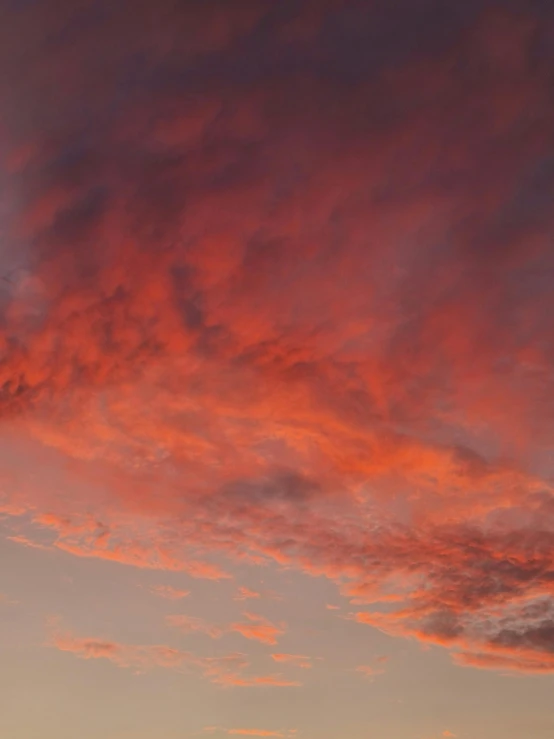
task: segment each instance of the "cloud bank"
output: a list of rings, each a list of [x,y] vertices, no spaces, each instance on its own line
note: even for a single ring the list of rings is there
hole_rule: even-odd
[[[32,538],[76,555],[217,580],[231,576],[233,562],[273,563],[328,577],[359,608],[352,618],[390,633],[446,646],[459,664],[505,670],[554,672],[553,316],[554,103],[552,93],[554,19],[551,4],[535,1],[436,3],[430,0],[254,2],[111,3],[61,2],[9,8],[0,33],[1,157],[0,248],[6,274],[0,289],[0,407],[3,442],[1,511]],[[83,658],[104,657],[124,666],[187,661],[177,653],[70,640],[61,644]],[[253,617],[235,629],[272,645],[278,632]],[[29,458],[44,472],[38,481],[29,471]]]

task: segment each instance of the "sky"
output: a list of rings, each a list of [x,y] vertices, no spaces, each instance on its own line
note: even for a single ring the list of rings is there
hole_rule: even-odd
[[[554,735],[554,224],[554,5],[542,0],[0,0],[0,734],[11,739],[446,739],[547,739]]]

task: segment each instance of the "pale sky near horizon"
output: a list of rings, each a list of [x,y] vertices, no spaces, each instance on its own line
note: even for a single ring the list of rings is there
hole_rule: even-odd
[[[554,244],[554,92],[554,5],[542,0],[157,0],[14,2],[0,2],[0,533],[0,736],[12,739],[227,739],[550,739],[554,734]]]

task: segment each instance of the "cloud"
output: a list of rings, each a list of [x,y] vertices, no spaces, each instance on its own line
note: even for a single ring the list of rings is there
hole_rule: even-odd
[[[15,600],[11,598],[7,595],[1,592],[0,593],[0,607],[5,606],[12,606],[19,605],[19,601]]]
[[[132,669],[136,673],[143,673],[155,668],[169,669],[177,672],[196,671],[203,677],[213,683],[225,687],[286,687],[299,686],[300,682],[290,681],[279,675],[274,674],[262,675],[253,675],[245,674],[245,670],[250,666],[245,656],[239,653],[233,653],[218,657],[203,657],[164,645],[132,645],[98,639],[82,638],[58,631],[52,638],[52,646],[86,660],[97,659],[105,659],[122,668]]]
[[[184,598],[190,595],[190,591],[186,590],[177,589],[171,586],[165,585],[157,585],[150,588],[151,592],[157,595],[162,598],[170,600],[179,600]]]
[[[306,669],[310,669],[312,666],[311,658],[304,655],[291,654],[281,653],[275,653],[271,655],[272,659],[276,662],[283,663],[290,663],[298,667]]]
[[[258,599],[261,597],[261,593],[250,589],[246,587],[240,587],[237,593],[234,597],[234,600],[240,601],[250,599]]]
[[[395,635],[445,646],[459,665],[528,672],[553,672],[551,649],[554,530],[552,387],[554,294],[551,288],[554,172],[551,139],[552,8],[544,2],[472,2],[441,7],[401,0],[375,9],[328,0],[275,11],[271,2],[207,5],[161,1],[154,10],[124,3],[90,23],[74,22],[80,10],[73,3],[30,4],[20,13],[12,9],[0,32],[2,113],[2,259],[7,274],[0,291],[0,402],[3,480],[0,507],[27,546],[49,533],[52,546],[68,555],[215,580],[230,578],[234,563],[281,565],[328,578],[360,609],[352,619]],[[70,641],[79,655],[140,664],[182,658],[177,654]],[[232,630],[272,645],[285,628],[248,613]],[[229,673],[227,680],[256,680]]]
[[[53,645],[62,651],[71,653],[82,659],[106,659],[120,667],[131,668],[138,672],[144,672],[155,667],[160,667],[179,670],[196,663],[195,659],[191,654],[163,645],[141,646],[120,644],[115,642],[96,639],[84,639],[61,634],[54,637]]]
[[[247,622],[237,622],[230,625],[229,629],[240,634],[248,639],[255,640],[265,644],[274,645],[277,643],[277,638],[285,632],[286,625],[282,623],[275,624],[260,615],[244,612]]]
[[[356,668],[357,673],[358,672],[365,676],[364,677],[368,678],[372,680],[378,675],[383,674],[384,670],[382,669],[378,669],[369,665],[361,665]]]
[[[239,633],[247,639],[258,641],[265,644],[273,645],[277,643],[277,638],[285,632],[285,624],[275,624],[259,615],[246,612],[242,614],[249,620],[245,622],[240,622],[223,625],[212,624],[200,618],[183,615],[171,615],[166,617],[167,623],[185,633],[196,632],[202,632],[217,640],[226,633]],[[285,657],[294,657],[294,655],[277,655],[284,658],[276,661],[285,661]]]
[[[286,736],[280,732],[257,729],[230,729],[226,732],[230,735],[250,736],[263,737],[281,737]]]
[[[41,549],[39,550],[47,551],[51,549],[51,547],[36,541],[34,541],[23,535],[14,535],[6,537],[9,541],[34,549]]]
[[[169,546],[133,539],[121,540],[121,534],[107,526],[88,517],[63,518],[54,514],[43,514],[35,517],[34,522],[57,532],[59,537],[54,541],[53,546],[72,555],[85,558],[97,558],[145,569],[169,571],[182,571],[195,578],[213,580],[228,579],[232,576],[216,565],[203,561],[184,559]],[[26,539],[24,543],[28,546],[38,546],[35,542]]]
[[[218,639],[222,636],[224,632],[222,629],[199,618],[183,615],[171,615],[166,617],[167,623],[185,633],[196,632],[204,633],[214,639]]]
[[[227,729],[216,726],[204,727],[203,731],[211,733],[217,731],[225,733],[231,736],[243,736],[266,737],[280,737],[291,736],[295,734],[297,730],[295,729],[290,729],[285,732],[262,729],[237,728],[231,729]]]
[[[249,677],[245,677],[230,675],[218,680],[219,684],[232,686],[247,687],[263,686],[274,687],[299,687],[303,684],[300,681],[287,679],[279,675],[268,675]]]

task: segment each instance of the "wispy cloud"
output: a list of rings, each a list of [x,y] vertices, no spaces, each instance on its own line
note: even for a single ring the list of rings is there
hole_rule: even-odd
[[[275,731],[271,731],[260,729],[230,729],[226,732],[230,735],[250,736],[261,737],[281,737],[286,736],[281,732]]]
[[[363,676],[372,680],[377,676],[383,674],[384,670],[375,667],[370,665],[361,665],[356,668],[357,672],[362,674]]]
[[[233,736],[273,737],[292,737],[297,733],[297,729],[289,729],[285,731],[281,731],[253,728],[234,728],[228,729],[216,726],[208,726],[204,728],[204,732],[213,733],[218,732]]]
[[[224,630],[215,625],[211,624],[200,618],[183,615],[171,615],[166,617],[167,623],[185,633],[198,632],[204,633],[214,639],[218,639],[223,635]]]
[[[51,550],[52,547],[33,540],[23,535],[19,534],[20,535],[16,535],[5,537],[10,541],[30,548],[37,549],[45,551]]]
[[[244,615],[247,621],[219,625],[213,624],[201,618],[184,615],[171,615],[166,617],[166,622],[171,626],[177,628],[184,633],[197,632],[203,632],[216,640],[226,633],[238,633],[247,639],[258,641],[265,644],[273,645],[277,643],[277,638],[285,632],[286,624],[275,624],[260,615],[245,612]]]
[[[312,663],[310,657],[303,655],[280,653],[275,653],[271,655],[272,659],[276,662],[283,663],[289,663],[301,668],[308,669],[312,668]]]
[[[160,597],[165,599],[172,600],[179,600],[184,598],[190,595],[190,591],[186,590],[177,589],[171,586],[165,585],[157,585],[150,588],[151,592]]]
[[[246,587],[240,587],[234,597],[235,600],[240,601],[251,599],[257,599],[261,598],[261,593],[250,589]]]
[[[248,639],[259,641],[265,644],[274,645],[277,643],[278,637],[285,633],[286,624],[275,624],[260,615],[244,612],[247,622],[237,622],[230,625],[229,629],[240,634]]]
[[[291,687],[300,685],[299,681],[291,681],[278,674],[254,675],[248,673],[249,662],[242,653],[232,653],[217,657],[203,657],[165,645],[134,645],[93,638],[82,638],[58,631],[53,635],[51,644],[58,649],[86,660],[105,659],[122,668],[130,669],[137,673],[143,673],[155,668],[162,668],[180,672],[193,670],[198,672],[206,679],[215,684],[225,687]]]

